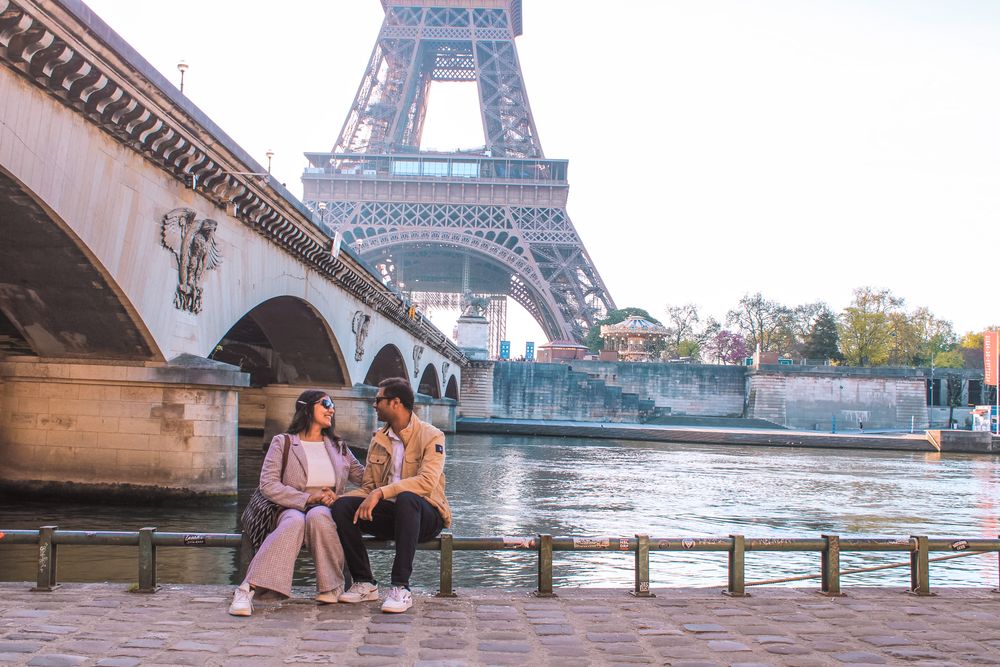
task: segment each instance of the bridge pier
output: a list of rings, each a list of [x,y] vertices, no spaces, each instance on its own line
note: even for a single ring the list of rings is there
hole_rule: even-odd
[[[237,495],[237,441],[238,391],[248,383],[248,376],[233,366],[190,355],[182,355],[168,363],[95,363],[12,356],[0,362],[0,487],[33,495],[121,496],[127,498],[193,500]]]

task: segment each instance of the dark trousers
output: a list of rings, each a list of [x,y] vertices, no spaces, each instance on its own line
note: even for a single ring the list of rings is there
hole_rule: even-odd
[[[331,508],[343,549],[347,565],[353,580],[357,582],[374,582],[367,550],[363,543],[362,533],[370,534],[381,540],[393,540],[395,544],[395,554],[391,575],[391,583],[395,586],[408,586],[417,544],[435,538],[443,528],[443,520],[439,512],[422,496],[409,492],[404,492],[396,496],[394,503],[383,499],[374,507],[372,521],[358,520],[357,525],[353,521],[354,514],[365,498],[354,496],[338,498]]]

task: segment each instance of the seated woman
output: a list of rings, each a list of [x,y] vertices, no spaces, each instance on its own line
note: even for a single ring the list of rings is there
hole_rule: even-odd
[[[364,469],[341,438],[335,434],[335,406],[328,395],[319,390],[306,390],[296,400],[296,410],[288,429],[290,444],[285,471],[281,474],[285,435],[278,434],[272,440],[261,469],[260,490],[265,497],[282,508],[275,529],[266,538],[250,563],[245,580],[236,590],[228,613],[238,616],[250,616],[255,589],[266,589],[290,597],[294,563],[303,544],[308,546],[314,558],[318,593],[315,599],[322,603],[335,603],[343,590],[344,554],[329,507],[344,491],[348,481],[360,486]]]

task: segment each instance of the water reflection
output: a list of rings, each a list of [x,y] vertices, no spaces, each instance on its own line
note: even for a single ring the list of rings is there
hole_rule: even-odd
[[[996,536],[998,527],[996,498],[1000,489],[1000,466],[996,459],[958,455],[930,458],[923,453],[832,451],[466,435],[452,437],[447,465],[448,491],[455,517],[456,536],[517,535],[631,536],[642,531],[655,537],[712,536],[740,533],[758,537],[805,536],[834,533],[844,536]],[[0,506],[0,527],[19,528],[56,524],[65,529],[135,530],[144,526],[186,532],[227,532],[235,530],[238,512],[255,484],[262,456],[252,438],[240,454],[240,502],[219,507],[172,509],[21,502]],[[455,553],[456,586],[534,587],[536,560],[534,553]],[[236,575],[235,550],[178,548],[158,550],[158,578],[164,582],[231,583]],[[630,587],[633,579],[631,554],[555,553],[555,585]],[[136,563],[134,549],[102,547],[60,547],[59,576],[64,580],[135,581]],[[727,580],[725,553],[651,553],[651,578],[654,586],[721,585]],[[997,557],[973,556],[931,566],[932,585],[994,585]],[[750,554],[746,557],[748,581],[819,572],[819,554]],[[0,580],[32,580],[35,574],[35,549],[0,545]],[[909,573],[903,569],[846,577],[843,585],[907,585]],[[438,554],[418,551],[414,585],[436,588]],[[906,554],[843,554],[843,568],[907,561]],[[309,557],[301,557],[296,568],[295,584],[311,584],[315,574]],[[375,552],[372,559],[377,575],[389,573],[391,553]]]

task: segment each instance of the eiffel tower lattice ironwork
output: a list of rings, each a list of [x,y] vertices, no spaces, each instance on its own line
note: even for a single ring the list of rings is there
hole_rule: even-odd
[[[582,340],[594,322],[616,306],[566,212],[568,161],[545,159],[532,117],[514,39],[521,34],[521,0],[382,0],[385,18],[353,105],[332,153],[306,153],[309,163],[303,176],[305,201],[317,216],[365,258],[380,267],[403,289],[422,292],[473,293],[511,296],[537,320],[549,340]],[[461,81],[477,83],[486,147],[444,154],[419,151],[430,87],[433,81]]]

